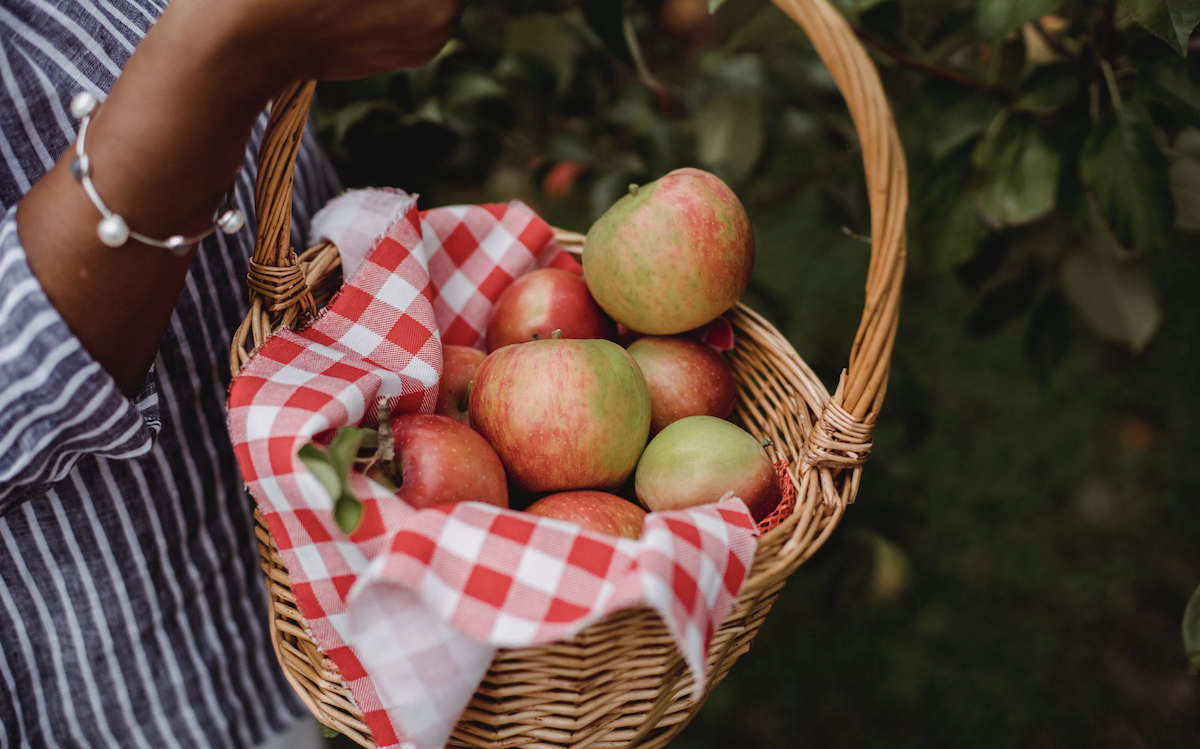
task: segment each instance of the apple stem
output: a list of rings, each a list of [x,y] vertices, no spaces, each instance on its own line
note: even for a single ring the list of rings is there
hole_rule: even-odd
[[[389,462],[394,461],[394,437],[390,425],[391,415],[390,406],[387,398],[380,397],[378,401],[378,432],[379,436],[377,450],[377,456],[379,460]]]
[[[640,186],[635,183],[631,183],[628,187],[629,194],[632,196],[636,196],[640,190]]]
[[[460,411],[468,411],[471,392],[473,388],[474,380],[469,381],[463,398],[459,400],[458,407]]]
[[[562,335],[561,329],[557,329],[552,332],[552,340],[560,340]]]
[[[759,443],[761,447],[765,449],[774,445],[773,441],[769,438],[765,438]]]

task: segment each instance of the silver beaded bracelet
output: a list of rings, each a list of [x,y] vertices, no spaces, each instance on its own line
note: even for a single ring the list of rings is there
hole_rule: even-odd
[[[97,234],[101,242],[110,247],[121,247],[131,239],[150,246],[169,250],[176,256],[185,256],[189,247],[219,230],[227,235],[234,234],[242,228],[245,222],[245,214],[233,205],[234,195],[234,185],[230,187],[221,206],[214,215],[214,223],[202,232],[188,236],[174,235],[164,240],[158,240],[132,230],[122,216],[110,210],[100,197],[90,177],[90,161],[85,149],[85,139],[92,115],[100,102],[89,92],[81,92],[72,99],[70,110],[73,116],[81,121],[75,149],[76,155],[70,165],[71,174],[79,181],[90,200],[103,216],[97,227]]]

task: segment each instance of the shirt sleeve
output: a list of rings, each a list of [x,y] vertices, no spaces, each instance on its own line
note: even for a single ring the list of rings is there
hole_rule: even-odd
[[[49,300],[30,269],[16,230],[15,205],[0,221],[0,516],[37,492],[37,488],[63,479],[79,459],[89,455],[112,459],[130,459],[150,452],[158,427],[158,400],[152,371],[133,400],[125,397],[109,374],[86,351]]]

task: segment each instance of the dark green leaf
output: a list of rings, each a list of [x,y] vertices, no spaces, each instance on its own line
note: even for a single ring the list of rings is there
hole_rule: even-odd
[[[1160,322],[1161,314],[1156,292],[1149,276],[1137,265],[1130,261],[1117,258],[1104,247],[1110,241],[1103,233],[1085,237],[1080,249],[1068,256],[1062,267],[1063,291],[1088,324],[1103,337],[1127,346],[1134,352],[1142,351],[1152,338]]]
[[[928,140],[931,153],[935,159],[941,159],[964,144],[984,133],[990,124],[994,122],[1001,109],[1000,104],[991,99],[983,97],[959,97],[928,123]]]
[[[1072,66],[1060,65],[1038,67],[1025,81],[1014,104],[1015,109],[1043,113],[1059,109],[1072,101],[1080,92],[1078,72]]]
[[[551,13],[537,13],[514,18],[509,29],[508,50],[512,55],[536,60],[555,75],[555,94],[560,95],[565,93],[575,72],[576,58],[573,41],[562,19]]]
[[[800,27],[795,23],[775,5],[769,4],[764,6],[738,27],[725,42],[724,49],[730,53],[751,49],[761,49],[775,45],[788,44],[805,39],[804,34]]]
[[[711,98],[697,114],[695,120],[697,131],[697,155],[701,164],[720,173],[727,181],[735,182],[746,176],[757,162],[762,152],[764,138],[759,101],[754,97],[733,93],[721,93]]]
[[[987,221],[996,227],[1025,225],[1043,216],[1053,210],[1062,155],[1046,141],[1030,117],[1023,115],[1011,115],[993,125],[974,150],[973,161],[976,171],[973,191],[976,204]]]
[[[1155,67],[1151,75],[1144,79],[1146,85],[1140,86],[1139,93],[1143,98],[1160,102],[1183,121],[1194,127],[1200,127],[1200,85],[1191,79],[1187,67],[1182,65],[1163,63]]]
[[[1123,0],[1124,7],[1137,22],[1165,42],[1181,55],[1186,55],[1188,40],[1192,32],[1200,21],[1200,0]]]
[[[997,39],[1005,37],[1015,31],[1024,23],[1056,10],[1061,0],[979,0],[976,18],[976,26],[982,36],[987,39]]]
[[[990,335],[1029,309],[1036,295],[1039,279],[1037,272],[1031,267],[1021,277],[998,285],[986,293],[968,317],[966,325],[967,333],[972,336],[982,337]]]
[[[579,0],[579,5],[586,23],[601,41],[607,51],[629,66],[633,67],[633,61],[623,33],[623,24],[624,16],[628,12],[626,3],[612,0]]]
[[[1086,141],[1081,156],[1081,175],[1103,218],[1113,231],[1122,246],[1138,252],[1155,251],[1167,247],[1173,236],[1174,205],[1170,189],[1168,162],[1154,139],[1151,126],[1145,118],[1128,105],[1121,110],[1110,112],[1096,123]]]
[[[1066,301],[1060,291],[1052,290],[1046,294],[1035,304],[1024,340],[1024,348],[1026,357],[1040,377],[1044,379],[1050,375],[1061,361],[1069,346],[1071,335],[1070,323]]]
[[[1184,645],[1190,668],[1194,671],[1200,670],[1200,585],[1191,596],[1185,609],[1182,628]]]
[[[444,100],[444,108],[449,109],[457,109],[486,99],[503,98],[506,94],[506,89],[498,82],[489,76],[478,73],[467,72],[451,79]]]
[[[915,192],[919,197],[912,213],[911,229],[913,236],[914,259],[935,271],[947,271],[973,256],[989,231],[975,208],[968,186],[971,174],[970,150],[961,149],[931,166],[927,171],[928,177]]]
[[[1200,160],[1180,154],[1172,159],[1170,171],[1171,189],[1176,205],[1176,227],[1180,230],[1190,232],[1200,232]]]

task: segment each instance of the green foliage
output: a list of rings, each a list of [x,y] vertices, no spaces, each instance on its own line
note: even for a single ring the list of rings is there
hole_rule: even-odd
[[[1182,55],[1186,54],[1190,35],[1200,21],[1200,0],[1123,0],[1124,6],[1136,21],[1168,44]]]

